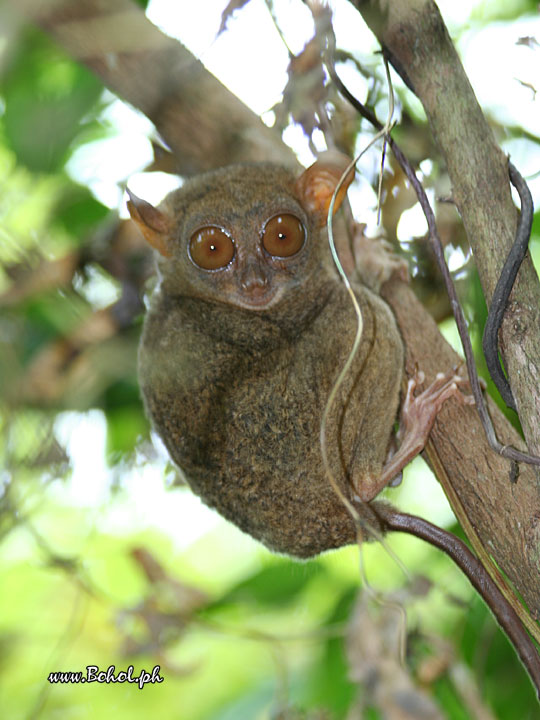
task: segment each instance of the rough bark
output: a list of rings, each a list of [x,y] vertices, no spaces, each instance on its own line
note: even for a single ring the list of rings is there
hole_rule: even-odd
[[[26,12],[74,56],[95,71],[110,89],[148,115],[177,156],[179,172],[187,174],[236,161],[270,159],[293,165],[295,159],[279,138],[210,75],[180,44],[165,37],[127,0],[59,0],[46,6],[39,0],[7,0],[14,10]],[[436,138],[445,153],[454,184],[454,193],[472,241],[478,246],[479,264],[489,296],[514,230],[516,215],[509,194],[505,160],[478,116],[476,101],[462,76],[459,63],[434,4],[428,2],[396,0],[384,12],[377,3],[355,3],[406,72],[426,106]],[[429,451],[434,470],[442,479],[454,508],[465,507],[470,524],[465,532],[476,532],[502,569],[508,574],[534,614],[540,613],[539,537],[540,533],[540,495],[533,470],[523,466],[517,484],[509,483],[509,463],[489,449],[474,409],[450,401],[442,411],[431,436]],[[436,371],[444,371],[458,362],[431,319],[406,285],[396,284],[385,289],[385,297],[395,311],[407,348],[407,371],[420,367],[430,380]],[[530,327],[540,306],[534,295],[523,301],[520,289],[513,297],[520,328]],[[518,443],[518,438],[508,422],[492,407],[501,441]],[[137,14],[137,43],[125,47],[125,37],[127,12]],[[539,414],[533,400],[524,404],[520,386],[512,384],[522,411],[531,408],[531,427]],[[528,343],[518,349],[530,363],[528,377],[540,367]],[[106,17],[107,40],[91,35],[105,32],[98,16]],[[506,322],[504,338],[509,351],[513,333]],[[532,273],[530,267],[522,271],[521,286]],[[448,87],[452,89],[451,101],[445,100]],[[511,380],[516,376],[515,365],[511,364]],[[483,271],[494,261],[497,267]]]

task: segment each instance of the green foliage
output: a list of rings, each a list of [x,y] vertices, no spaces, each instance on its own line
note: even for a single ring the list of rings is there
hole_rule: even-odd
[[[220,600],[220,604],[227,604],[246,600],[255,604],[274,606],[287,605],[296,600],[297,596],[311,579],[316,576],[324,575],[325,571],[324,567],[315,562],[304,564],[281,563],[265,567],[259,572],[237,585]]]
[[[348,680],[348,668],[345,656],[342,637],[331,637],[325,642],[319,664],[315,666],[311,680],[311,692],[316,703],[320,706],[330,708],[337,718],[345,717],[348,708],[353,698],[355,691],[354,685]],[[355,587],[350,587],[336,595],[337,601],[321,627],[329,627],[342,623],[346,623],[351,615],[357,591]]]
[[[151,449],[136,377],[136,358],[144,295],[151,270],[150,253],[132,226],[119,220],[91,190],[70,177],[65,163],[85,142],[109,136],[112,131],[102,112],[107,104],[100,81],[57,49],[41,32],[26,29],[2,57],[0,96],[0,653],[0,705],[6,718],[117,718],[175,717],[192,720],[348,720],[361,706],[364,719],[377,720],[383,716],[364,685],[351,681],[347,642],[352,636],[349,623],[360,585],[357,548],[347,548],[303,564],[273,556],[195,502],[186,488],[168,487],[169,466],[159,450]],[[362,549],[366,576],[382,598],[407,609],[409,641],[406,666],[412,683],[424,690],[451,720],[471,719],[455,671],[458,667],[496,718],[533,718],[538,714],[534,693],[515,654],[486,609],[445,557],[415,540],[390,540],[411,574],[428,575],[434,586],[419,597],[379,545]],[[122,670],[160,667],[164,682],[140,689],[128,684],[49,684],[50,671],[81,671],[90,664]],[[434,168],[425,184],[438,190],[445,170],[422,123],[422,109],[405,94],[399,140],[416,163],[429,158]],[[531,0],[485,3],[472,16],[473,23],[516,16],[536,9]],[[412,201],[398,175],[388,189],[384,213],[392,233]],[[427,294],[437,306],[441,295],[423,241],[408,247],[417,275],[426,277]],[[475,274],[469,274],[466,283],[469,314],[481,328],[486,307]],[[461,247],[463,240],[457,216],[444,225],[449,246]],[[540,258],[540,213],[535,214],[531,255]],[[441,670],[424,679],[423,663],[441,659]],[[378,104],[384,85],[373,79],[370,100]],[[480,353],[480,330],[474,330],[475,350]],[[507,136],[519,137],[523,130],[511,127]],[[370,609],[381,610],[378,601],[371,600]],[[355,117],[351,138],[361,125]]]
[[[478,4],[471,14],[471,20],[484,24],[488,22],[508,20],[513,20],[521,15],[532,14],[537,12],[538,8],[537,3],[533,0],[497,0],[494,2],[491,0],[488,2],[485,1]]]
[[[442,677],[437,683],[435,689],[435,695],[439,701],[441,706],[445,708],[446,715],[449,720],[467,720],[471,717],[469,713],[463,705],[461,699],[456,694],[455,689],[448,677]]]
[[[35,31],[30,31],[20,42],[2,81],[2,91],[6,105],[4,120],[6,140],[17,156],[18,162],[34,172],[54,172],[60,170],[66,160],[71,143],[80,132],[84,118],[94,106],[102,90],[102,85],[91,73],[57,51],[48,39]]]
[[[71,238],[80,242],[86,234],[105,220],[108,214],[108,209],[96,199],[88,189],[70,182],[58,199],[51,218],[55,226],[66,233]]]
[[[481,684],[493,699],[495,706],[499,708],[501,717],[511,717],[513,712],[518,717],[527,717],[536,701],[535,692],[529,680],[514,663],[515,653],[504,633],[494,624],[488,609],[478,597],[474,596],[465,619],[461,646],[465,660],[477,670]]]
[[[107,430],[107,451],[110,458],[122,459],[126,455],[132,452],[140,438],[148,435],[148,422],[145,418],[139,398],[138,387],[134,384],[129,384],[120,380],[110,385],[105,392],[107,398],[105,402],[106,408]],[[116,405],[111,404],[111,398],[117,397],[124,394],[124,399]]]

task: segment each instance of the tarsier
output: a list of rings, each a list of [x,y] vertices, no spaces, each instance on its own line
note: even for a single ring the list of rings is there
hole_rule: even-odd
[[[130,194],[129,211],[157,253],[159,281],[146,317],[139,355],[140,382],[146,408],[155,428],[194,492],[228,519],[273,550],[303,558],[357,541],[359,528],[328,480],[322,461],[319,440],[321,420],[330,393],[353,345],[357,322],[350,298],[335,270],[327,240],[325,226],[330,200],[347,161],[333,155],[321,159],[299,177],[285,168],[269,164],[236,165],[200,175],[169,195],[158,209]],[[363,327],[360,348],[331,408],[325,441],[332,473],[342,493],[355,508],[362,525],[379,533],[395,528],[416,534],[447,551],[469,576],[503,624],[496,604],[505,602],[481,565],[457,539],[424,521],[398,512],[384,501],[373,500],[410,458],[421,450],[440,404],[451,395],[461,396],[453,377],[440,378],[415,400],[410,384],[402,409],[403,436],[399,450],[390,458],[404,370],[404,345],[389,307],[361,281],[361,273],[351,270],[352,287],[361,309]],[[517,648],[527,665],[538,661],[533,649]]]
[[[318,439],[322,415],[331,390],[351,348],[356,330],[356,319],[350,299],[333,266],[324,228],[330,198],[346,164],[320,160],[299,178],[283,168],[270,165],[239,165],[199,176],[168,197],[160,211],[132,197],[129,208],[148,239],[159,251],[160,284],[147,316],[140,351],[140,378],[147,411],[174,461],[182,468],[192,489],[220,513],[272,549],[304,558],[355,541],[357,532],[348,511],[333,490],[324,471]],[[391,311],[376,294],[357,282],[353,286],[362,311],[362,343],[335,405],[326,440],[333,474],[347,498],[370,501],[392,477],[380,483],[396,420],[403,370],[403,345]],[[357,501],[357,506],[368,522],[378,524],[370,508]]]

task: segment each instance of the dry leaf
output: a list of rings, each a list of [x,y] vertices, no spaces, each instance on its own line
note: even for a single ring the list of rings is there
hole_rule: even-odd
[[[351,680],[362,685],[364,695],[372,705],[379,709],[384,720],[445,720],[443,715],[427,692],[416,685],[414,679],[408,669],[400,664],[399,644],[401,615],[392,606],[376,610],[370,607],[365,595],[360,594],[347,635],[347,655],[349,666],[349,675]]]
[[[245,6],[250,0],[230,0],[222,14],[221,23],[217,34],[218,38],[226,28],[228,22],[236,10],[239,10]]]

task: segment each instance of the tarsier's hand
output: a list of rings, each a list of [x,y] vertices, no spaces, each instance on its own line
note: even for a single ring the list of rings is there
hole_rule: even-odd
[[[393,246],[382,237],[371,238],[365,235],[364,230],[365,226],[356,223],[353,228],[353,238],[352,243],[357,281],[361,282],[372,290],[378,292],[383,284],[392,279],[408,282],[409,276],[407,262],[395,252]]]

